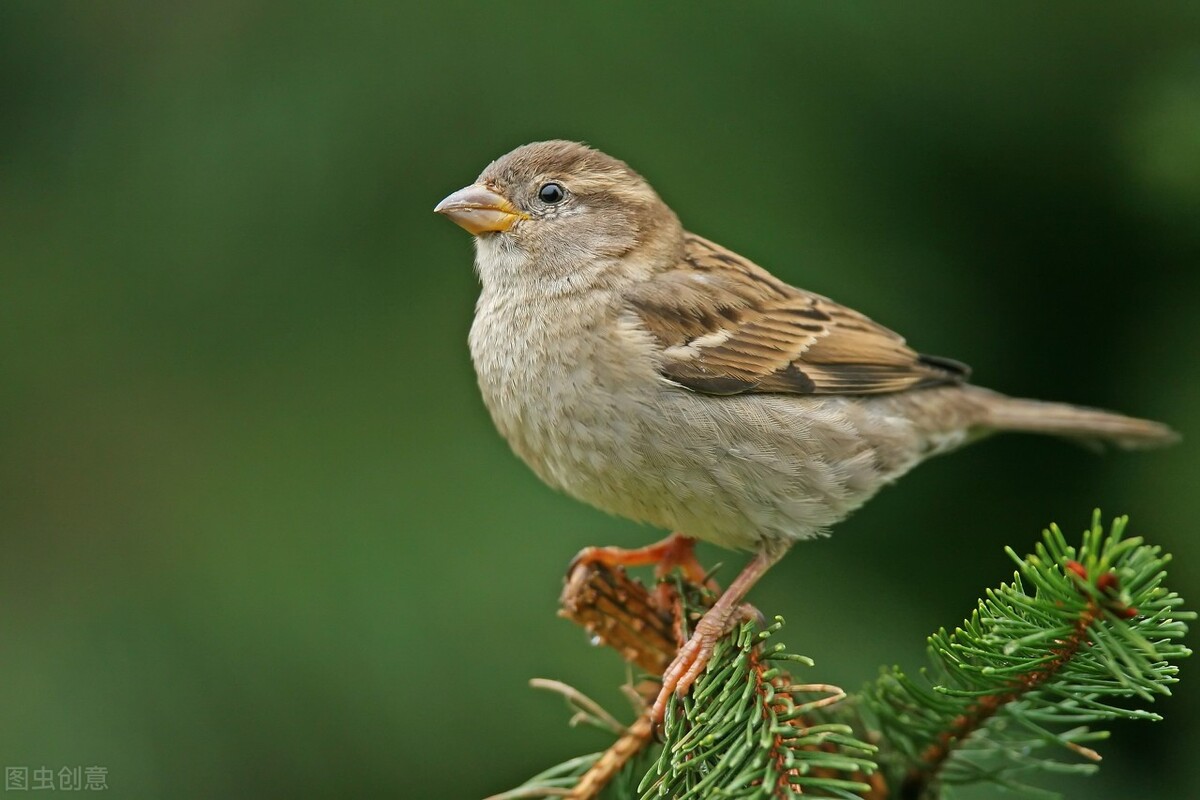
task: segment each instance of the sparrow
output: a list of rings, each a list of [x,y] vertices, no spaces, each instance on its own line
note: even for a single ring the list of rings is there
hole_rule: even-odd
[[[1163,424],[1068,404],[1013,398],[968,383],[969,369],[957,360],[917,353],[897,334],[849,307],[783,282],[744,256],[688,231],[645,179],[625,163],[580,143],[547,140],[521,146],[489,164],[474,183],[447,196],[434,210],[473,234],[481,289],[468,340],[481,394],[497,428],[518,455],[545,483],[602,510],[674,532],[660,543],[639,549],[586,548],[575,561],[657,565],[660,575],[679,565],[693,581],[705,577],[691,550],[696,538],[754,555],[698,624],[665,673],[651,715],[660,721],[671,692],[685,693],[710,659],[715,643],[734,621],[751,586],[798,541],[817,537],[919,463],[999,431],[1023,431],[1139,448],[1170,443],[1178,436]]]

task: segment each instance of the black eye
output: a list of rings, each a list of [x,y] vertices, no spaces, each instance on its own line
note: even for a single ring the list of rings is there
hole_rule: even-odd
[[[543,185],[539,190],[538,195],[541,201],[550,205],[556,204],[562,201],[565,197],[565,191],[561,185],[557,183],[551,182]]]

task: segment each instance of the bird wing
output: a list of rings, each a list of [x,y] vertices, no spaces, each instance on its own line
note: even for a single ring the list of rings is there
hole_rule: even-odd
[[[850,395],[889,393],[926,386],[965,382],[970,370],[957,361],[919,354],[907,346],[902,337],[853,310],[821,296],[787,285],[750,261],[697,235],[686,234],[683,260],[676,266],[629,290],[627,300],[644,325],[663,347],[661,372],[667,378],[697,392],[719,395],[750,393],[837,394]]]

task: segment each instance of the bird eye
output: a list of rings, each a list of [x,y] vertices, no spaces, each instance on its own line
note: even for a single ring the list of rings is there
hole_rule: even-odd
[[[543,185],[539,190],[538,196],[542,202],[551,205],[561,202],[565,197],[565,189],[558,183],[551,182]]]

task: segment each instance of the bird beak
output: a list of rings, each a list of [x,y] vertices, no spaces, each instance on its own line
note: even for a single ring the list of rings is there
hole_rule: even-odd
[[[503,232],[509,230],[516,221],[529,218],[529,216],[515,208],[508,199],[483,185],[475,184],[456,191],[444,199],[434,208],[435,213],[443,214],[470,233],[477,235],[487,232]]]

